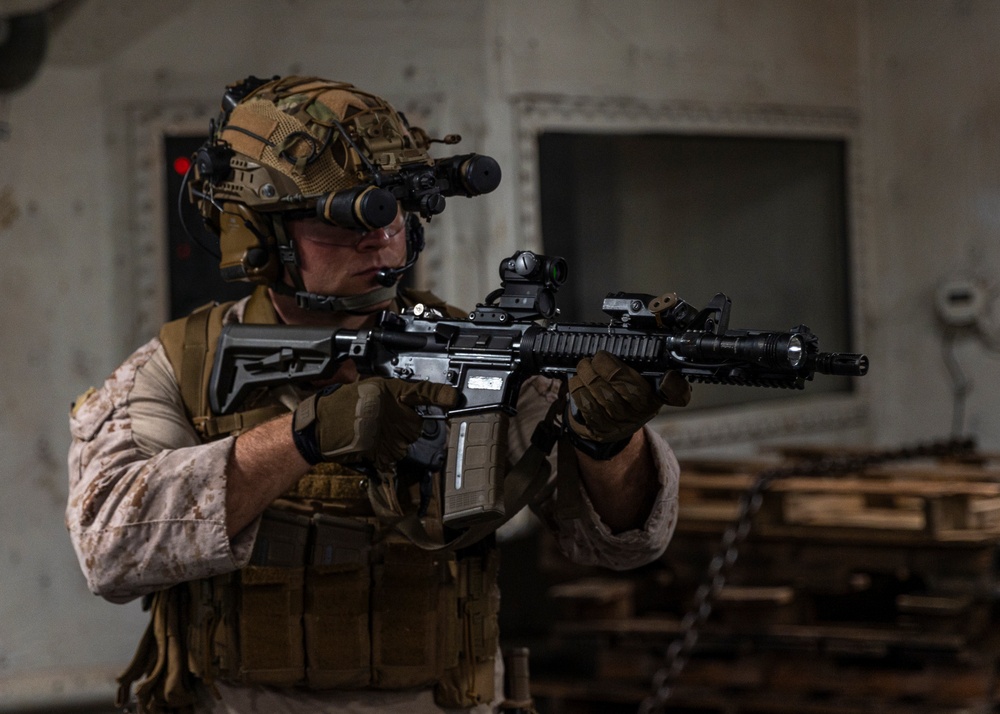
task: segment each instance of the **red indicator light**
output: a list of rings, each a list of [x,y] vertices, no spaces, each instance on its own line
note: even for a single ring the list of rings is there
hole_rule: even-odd
[[[175,159],[173,163],[173,168],[176,173],[180,175],[186,174],[191,165],[191,158],[184,156],[180,156]]]

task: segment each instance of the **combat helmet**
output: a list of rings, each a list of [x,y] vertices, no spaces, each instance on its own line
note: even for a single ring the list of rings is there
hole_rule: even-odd
[[[494,190],[500,181],[500,168],[493,158],[473,153],[432,160],[427,149],[433,141],[451,144],[461,139],[454,134],[432,141],[424,130],[410,126],[404,116],[383,99],[347,83],[311,77],[294,76],[267,80],[250,77],[227,87],[218,118],[211,121],[209,140],[196,152],[186,181],[188,195],[211,231],[219,237],[221,274],[225,280],[262,283],[295,295],[299,305],[308,309],[341,310],[382,302],[394,293],[398,277],[413,265],[424,245],[421,218],[428,220],[443,210],[448,195],[474,196]],[[285,230],[285,219],[312,216],[344,228],[370,232],[394,221],[400,206],[407,214],[407,265],[379,277],[385,289],[352,299],[306,293],[299,272],[295,249]],[[292,287],[282,280],[288,274]]]

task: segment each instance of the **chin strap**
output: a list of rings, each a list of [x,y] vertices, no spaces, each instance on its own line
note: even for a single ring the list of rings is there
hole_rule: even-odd
[[[327,296],[309,292],[288,290],[289,293],[293,293],[297,304],[300,308],[317,311],[332,312],[365,313],[367,309],[396,297],[397,291],[397,284],[391,286],[378,288],[370,292],[359,295],[343,297]]]

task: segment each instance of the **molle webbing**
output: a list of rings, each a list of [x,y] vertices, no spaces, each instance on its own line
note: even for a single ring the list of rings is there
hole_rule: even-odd
[[[287,498],[311,501],[355,501],[368,502],[367,479],[363,474],[333,462],[322,462],[312,467],[308,473],[300,479],[298,483],[283,495]]]
[[[250,564],[236,573],[192,584],[195,601],[211,602],[212,614],[200,620],[219,626],[190,629],[187,642],[192,652],[215,653],[202,659],[219,663],[197,674],[209,683],[217,677],[233,683],[316,689],[366,688],[398,690],[434,686],[436,703],[446,708],[469,707],[493,699],[494,658],[498,644],[497,552],[491,548],[457,560],[453,553],[423,553],[395,536],[376,537],[376,519],[345,518],[316,513],[309,516],[270,508],[264,515]]]

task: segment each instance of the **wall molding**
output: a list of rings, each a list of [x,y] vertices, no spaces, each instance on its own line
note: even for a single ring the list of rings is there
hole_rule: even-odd
[[[169,307],[167,272],[167,211],[176,209],[166,199],[164,152],[164,137],[169,135],[194,136],[207,134],[209,119],[217,113],[214,102],[192,100],[179,102],[135,103],[126,108],[129,205],[126,241],[126,249],[122,251],[124,266],[123,279],[128,283],[133,300],[130,324],[126,325],[128,345],[138,345],[151,338],[168,317]]]

